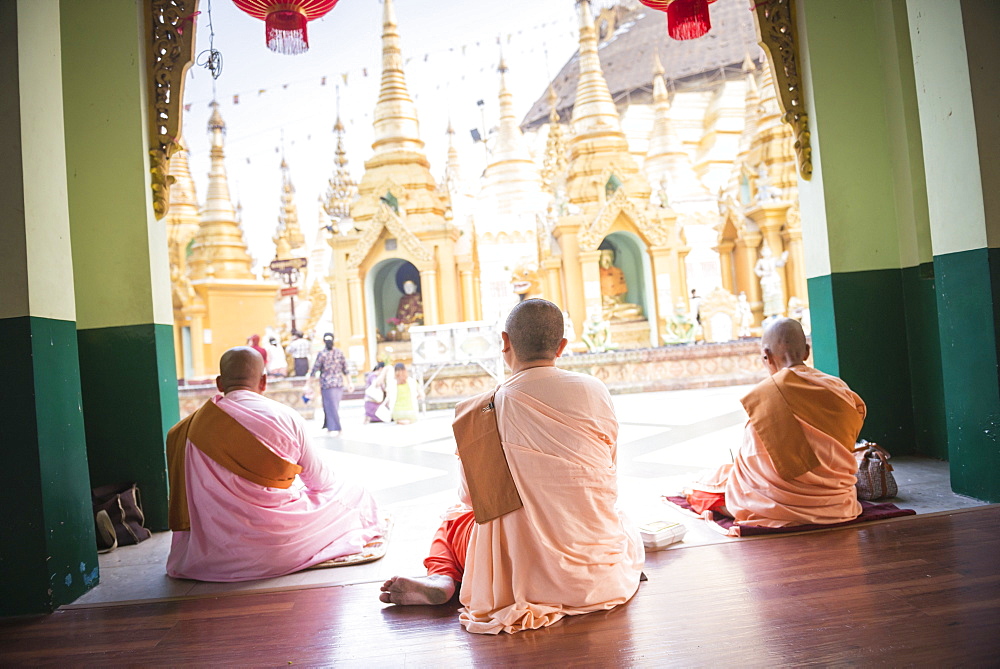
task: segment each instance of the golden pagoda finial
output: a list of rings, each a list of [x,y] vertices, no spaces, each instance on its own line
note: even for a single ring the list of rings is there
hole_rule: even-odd
[[[614,100],[611,95],[600,64],[598,39],[589,0],[577,0],[579,27],[579,61],[580,69],[575,102],[571,117],[574,134],[570,142],[571,161],[569,167],[568,191],[569,201],[579,206],[603,203],[608,184],[612,177],[630,197],[648,198],[650,189],[629,151],[629,147]]]
[[[658,49],[654,51],[654,74],[662,77],[665,73],[664,69],[659,56]]]
[[[513,97],[507,85],[506,78],[508,69],[501,54],[499,70],[500,79],[499,100],[499,126],[496,138],[493,146],[487,171],[493,166],[501,163],[518,162],[527,165],[532,163],[529,153],[524,145],[523,136],[519,126],[513,101]],[[531,170],[535,172],[530,178],[527,174],[518,174],[517,179],[533,179],[537,181],[537,173],[532,166]]]
[[[393,0],[384,0],[382,41],[383,65],[380,91],[374,114],[374,137],[373,148],[377,153],[385,151],[402,150],[420,151],[425,146],[419,138],[419,124],[415,106],[408,92],[403,67],[399,34],[394,7]]]
[[[445,191],[450,194],[455,192],[459,187],[461,183],[461,169],[458,152],[454,145],[454,140],[455,132],[450,118],[449,120],[446,132],[448,139],[448,144],[447,161],[442,185]]]
[[[210,105],[213,110],[208,123],[208,129],[211,135],[210,168],[205,204],[201,214],[198,232],[195,236],[190,260],[191,280],[213,277],[217,279],[253,279],[252,263],[231,198],[225,166],[224,144],[225,126],[217,101],[213,100]]]
[[[283,232],[291,248],[295,250],[305,249],[305,239],[298,220],[297,209],[294,200],[295,189],[290,176],[290,170],[286,161],[283,157],[281,162],[282,182],[281,207],[278,219],[278,227],[279,233]]]
[[[186,276],[188,247],[199,230],[199,209],[195,186],[189,167],[188,154],[186,141],[182,137],[177,140],[178,147],[168,165],[170,175],[174,178],[170,187],[170,198],[171,206],[164,219],[166,225],[171,276]]]
[[[579,23],[579,53],[580,71],[576,99],[571,118],[576,134],[580,136],[597,129],[612,129],[620,131],[620,118],[604,77],[599,58],[597,33],[592,14],[589,0],[577,0],[577,7]]]
[[[550,83],[548,93],[548,100],[550,107],[548,132],[541,176],[545,190],[555,193],[565,181],[568,162],[564,133],[557,107],[559,98],[555,91],[554,86]]]
[[[328,180],[328,186],[325,196],[325,200],[321,199],[321,207],[336,225],[337,221],[348,218],[350,214],[350,207],[358,192],[357,183],[353,180],[347,167],[348,163],[344,142],[345,128],[338,113],[334,128],[337,140],[335,152],[335,167],[333,176]],[[339,105],[339,90],[338,92],[338,107]]]

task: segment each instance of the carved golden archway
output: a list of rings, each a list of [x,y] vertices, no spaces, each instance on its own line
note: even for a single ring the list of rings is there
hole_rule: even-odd
[[[669,245],[669,235],[667,231],[657,226],[650,219],[625,192],[625,188],[619,188],[603,208],[595,219],[582,230],[579,236],[579,246],[581,251],[592,251],[596,250],[609,231],[620,214],[624,214],[633,223],[640,234],[650,246],[664,247]]]
[[[766,2],[755,2],[753,6],[758,42],[765,52],[773,73],[777,97],[783,113],[782,120],[792,127],[795,139],[794,144],[800,175],[805,180],[810,180],[812,175],[810,134],[805,104],[802,75],[799,69],[799,60],[796,20],[796,0],[770,0]]]
[[[147,29],[146,39],[147,53],[147,78],[150,170],[153,207],[157,219],[162,219],[169,210],[169,186],[175,179],[169,173],[169,159],[179,146],[177,141],[181,134],[181,114],[185,75],[194,58],[196,22],[199,0],[146,0],[144,16]]]
[[[434,261],[433,256],[416,236],[403,225],[402,221],[385,203],[381,203],[379,208],[374,217],[370,222],[347,259],[347,269],[354,271],[358,269],[368,256],[381,234],[383,227],[397,239],[399,244],[416,262],[431,265]]]

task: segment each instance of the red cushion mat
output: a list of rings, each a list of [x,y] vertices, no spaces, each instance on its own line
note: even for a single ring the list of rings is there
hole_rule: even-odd
[[[879,503],[864,501],[860,501],[863,513],[854,520],[831,524],[815,524],[779,527],[775,528],[744,524],[736,525],[732,519],[717,512],[712,511],[712,522],[731,536],[750,536],[801,532],[840,527],[865,522],[917,514],[914,510],[902,509],[891,503]],[[695,513],[683,496],[663,496],[665,501],[693,514]],[[737,534],[729,534],[735,526]]]

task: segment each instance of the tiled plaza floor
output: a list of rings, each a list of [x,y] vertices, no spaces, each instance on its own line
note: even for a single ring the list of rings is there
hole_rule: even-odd
[[[387,557],[367,565],[308,571],[279,578],[234,584],[200,583],[166,577],[164,567],[171,533],[160,533],[138,546],[123,547],[100,557],[101,583],[71,606],[81,606],[147,599],[158,599],[247,590],[282,589],[371,582],[376,584],[394,574],[423,574],[422,560],[442,511],[455,501],[458,464],[451,430],[452,410],[428,412],[412,425],[363,424],[363,409],[360,400],[342,404],[342,421],[346,428],[339,438],[324,435],[320,416],[310,424],[316,443],[328,453],[337,472],[365,484],[395,520]],[[686,538],[670,550],[731,540],[708,529],[703,522],[678,515],[660,503],[660,495],[674,493],[704,472],[728,460],[739,447],[746,416],[738,400],[750,387],[731,387],[613,396],[620,425],[619,443],[620,505],[638,523],[659,519],[681,521],[689,528]],[[975,506],[983,502],[956,495],[950,489],[947,463],[923,458],[903,457],[893,459],[900,490],[897,505],[924,513]],[[882,444],[892,453],[894,444]]]

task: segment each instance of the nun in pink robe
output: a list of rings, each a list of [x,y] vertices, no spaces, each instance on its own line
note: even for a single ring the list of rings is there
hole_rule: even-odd
[[[308,438],[304,421],[295,410],[249,390],[235,390],[211,400],[278,456],[303,468],[292,485],[286,489],[262,486],[238,475],[214,461],[188,439],[183,457],[190,530],[174,532],[166,569],[169,576],[205,581],[231,582],[274,577],[292,573],[324,561],[360,552],[365,544],[384,533],[386,521],[371,495],[357,484],[337,476]]]

